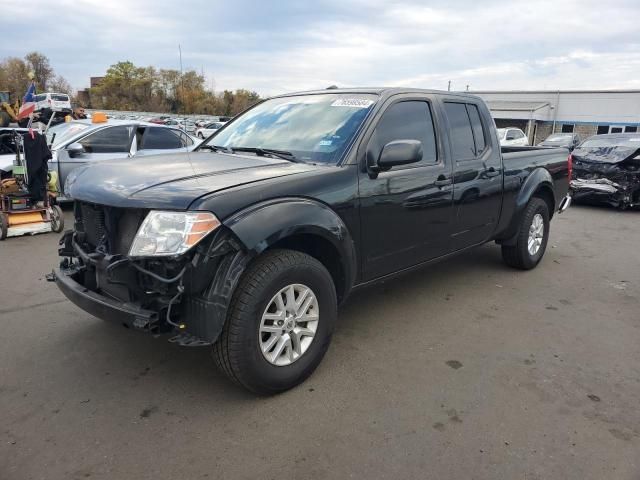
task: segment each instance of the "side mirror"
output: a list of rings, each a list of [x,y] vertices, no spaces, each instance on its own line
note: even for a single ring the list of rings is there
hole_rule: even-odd
[[[70,157],[73,157],[81,154],[85,152],[83,145],[78,142],[74,142],[67,146],[66,149]]]
[[[390,142],[385,145],[381,152],[376,165],[380,171],[388,170],[394,166],[404,165],[419,162],[423,156],[423,151],[422,142],[415,140],[396,140]]]

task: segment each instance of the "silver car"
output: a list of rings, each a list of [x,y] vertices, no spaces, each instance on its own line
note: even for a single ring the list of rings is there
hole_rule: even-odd
[[[105,123],[92,123],[88,121],[80,120],[56,125],[47,132],[48,141],[51,145],[52,159],[49,166],[49,171],[57,171],[61,194],[64,201],[64,186],[67,176],[73,169],[90,162],[112,159],[136,157],[164,153],[191,151],[200,141],[178,128],[131,120],[110,120]]]

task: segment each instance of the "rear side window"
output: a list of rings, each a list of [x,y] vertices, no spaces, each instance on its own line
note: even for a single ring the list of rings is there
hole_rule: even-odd
[[[172,130],[164,128],[157,128],[151,127],[146,130],[143,140],[141,149],[177,149],[182,148],[183,144],[178,137]]]
[[[459,103],[445,102],[445,111],[449,122],[452,153],[453,159],[457,161],[468,159],[473,159],[476,155],[476,150],[471,123],[465,104]]]
[[[407,167],[414,167],[423,164],[433,164],[437,162],[437,153],[432,115],[429,103],[422,101],[404,101],[392,105],[385,111],[376,128],[367,149],[367,155],[372,155],[377,160],[384,146],[388,143],[395,140],[417,140],[422,143],[423,155],[421,162]]]
[[[80,141],[87,153],[125,153],[129,151],[132,129],[134,128],[125,126],[116,126],[105,128],[89,135]]]
[[[473,133],[474,137],[475,143],[476,156],[480,155],[481,152],[484,151],[486,145],[484,128],[480,118],[479,112],[477,106],[472,104],[466,104],[467,109],[471,123]]]

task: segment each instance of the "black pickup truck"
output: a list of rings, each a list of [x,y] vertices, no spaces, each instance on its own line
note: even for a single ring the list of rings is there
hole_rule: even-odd
[[[328,348],[337,316],[337,306],[355,289],[428,264],[490,241],[499,243],[507,265],[528,270],[540,263],[549,237],[549,223],[554,214],[568,207],[569,162],[567,150],[529,147],[500,148],[491,114],[481,99],[471,95],[411,89],[337,89],[279,96],[252,107],[212,135],[195,152],[104,162],[78,169],[69,176],[65,190],[74,200],[75,226],[60,239],[61,266],[52,275],[60,289],[75,304],[94,315],[142,331],[171,334],[169,340],[186,346],[212,345],[215,362],[235,382],[262,395],[286,390],[304,381],[318,365]]]

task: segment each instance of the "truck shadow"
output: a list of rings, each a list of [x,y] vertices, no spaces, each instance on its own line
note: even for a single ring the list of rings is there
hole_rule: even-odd
[[[86,382],[88,390],[99,391],[104,388],[103,381],[108,378],[110,384],[115,384],[123,400],[139,395],[139,389],[148,389],[147,397],[154,391],[164,392],[169,385],[175,397],[188,396],[222,402],[236,402],[252,404],[261,400],[235,386],[217,371],[210,354],[210,348],[184,348],[168,343],[166,337],[156,338],[93,318],[66,303],[58,307],[69,316],[78,318],[68,335],[49,345],[50,355],[63,351],[73,351],[74,362],[68,366],[67,373],[60,381],[69,383],[68,388],[73,388],[78,381]],[[436,268],[426,267],[380,284],[374,285],[355,292],[340,309],[333,344],[312,380],[325,369],[331,369],[335,361],[344,362],[349,359],[354,330],[376,332],[376,336],[394,335],[393,329],[385,328],[391,320],[408,315],[412,299],[438,294],[440,301],[444,293],[472,276],[483,278],[505,272],[506,267],[501,262],[499,246],[487,245],[438,264]],[[367,335],[364,335],[358,348],[367,349]],[[295,394],[296,389],[282,395]],[[375,341],[385,341],[383,337]]]

